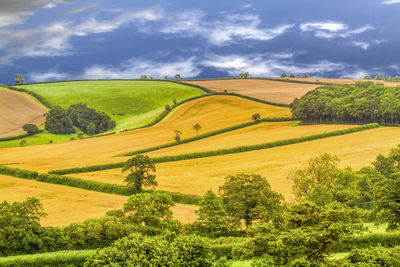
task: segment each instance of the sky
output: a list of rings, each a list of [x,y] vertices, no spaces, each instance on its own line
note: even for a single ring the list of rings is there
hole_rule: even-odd
[[[240,72],[249,72],[252,77],[273,77],[285,72],[300,76],[306,73],[314,77],[343,78],[359,78],[380,73],[393,76],[400,75],[400,0],[256,0],[252,1],[178,0],[0,0],[0,83],[13,83],[15,73],[22,74],[27,82],[73,79],[134,79],[144,75],[156,78],[171,77],[178,73],[184,78],[209,78],[238,76]]]

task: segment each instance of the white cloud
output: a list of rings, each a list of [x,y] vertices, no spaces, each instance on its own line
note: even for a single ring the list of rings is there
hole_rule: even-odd
[[[400,0],[386,0],[388,1],[384,1],[381,3],[388,5],[396,4],[400,4]]]
[[[16,59],[24,57],[39,57],[62,56],[69,55],[74,51],[70,41],[71,37],[76,36],[85,36],[91,34],[110,32],[130,23],[134,22],[141,23],[160,19],[163,15],[161,9],[157,7],[141,10],[135,12],[131,11],[127,11],[112,18],[107,20],[100,20],[93,16],[82,22],[68,21],[54,22],[47,25],[31,29],[13,30],[15,31],[8,30],[0,31],[0,49],[7,49],[7,55],[0,58],[0,64],[6,64]]]
[[[299,27],[302,32],[313,32],[315,37],[327,39],[338,38],[336,37],[346,38],[363,33],[366,31],[375,29],[370,25],[365,25],[358,28],[353,29],[349,29],[349,26],[343,23],[330,21],[325,22],[319,22],[305,23],[300,25]]]
[[[61,73],[57,71],[51,70],[50,71],[44,72],[32,72],[28,74],[28,80],[31,81],[37,82],[46,81],[62,80],[70,78],[70,75],[65,73]]]
[[[370,43],[355,41],[352,42],[352,43],[354,46],[362,48],[364,50],[368,50],[371,45]]]
[[[226,56],[210,55],[201,64],[205,66],[217,69],[217,70],[225,72],[232,76],[236,76],[240,73],[245,71],[249,72],[252,76],[278,76],[283,72],[301,74],[307,73],[312,74],[323,74],[329,72],[339,71],[347,67],[342,63],[336,63],[322,60],[311,64],[306,64],[296,63],[294,60],[294,56],[290,58],[286,57],[283,59],[266,54],[253,54],[249,55],[228,55]]]
[[[222,18],[216,19],[210,21],[203,12],[196,10],[183,12],[174,16],[169,20],[161,30],[162,33],[174,34],[184,36],[200,36],[206,39],[210,44],[220,46],[227,45],[240,40],[262,40],[264,41],[273,39],[283,34],[295,25],[289,24],[285,24],[279,25],[273,28],[266,28],[261,26],[261,21],[258,15],[252,14],[235,14],[237,13],[224,14]]]
[[[91,66],[85,69],[82,78],[87,79],[134,79],[144,75],[151,76],[155,78],[161,78],[165,75],[172,77],[178,73],[185,78],[197,77],[201,72],[201,70],[195,61],[194,57],[168,62],[153,61],[141,59],[131,59],[122,63],[116,67],[112,66],[96,65]]]

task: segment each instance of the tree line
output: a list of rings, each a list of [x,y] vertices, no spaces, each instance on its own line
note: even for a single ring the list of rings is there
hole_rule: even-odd
[[[357,82],[356,84],[336,85],[330,85],[317,88],[308,92],[299,99],[295,99],[290,106],[294,117],[304,122],[316,122],[320,123],[325,122],[362,123],[400,123],[400,87],[388,87],[381,84],[376,84],[369,82]]]

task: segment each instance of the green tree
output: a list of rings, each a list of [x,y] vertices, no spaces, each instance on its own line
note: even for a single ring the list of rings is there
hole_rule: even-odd
[[[26,145],[27,141],[24,139],[22,139],[19,144],[20,147],[22,147]]]
[[[383,221],[388,223],[387,230],[396,230],[400,228],[400,173],[397,173],[391,177],[393,178],[388,178],[380,182],[376,183],[373,189],[373,198],[375,201],[375,212],[380,213]]]
[[[164,78],[166,81],[168,79],[168,75],[165,75]]]
[[[198,123],[197,123],[193,125],[193,129],[196,130],[197,138],[199,134],[200,129],[201,131],[202,126]]]
[[[261,118],[261,115],[258,113],[254,113],[252,116],[252,118],[254,121],[255,122],[259,122]]]
[[[140,78],[142,80],[147,80],[148,79],[147,75],[141,75]]]
[[[86,131],[88,135],[92,135],[96,134],[96,125],[92,122],[90,122],[87,127],[86,130]]]
[[[138,230],[146,234],[153,235],[159,234],[167,230],[174,232],[177,232],[179,228],[179,223],[173,219],[171,208],[175,205],[171,198],[172,197],[165,193],[154,192],[150,193],[144,193],[132,195],[124,205],[123,210],[125,217],[129,223],[139,226]]]
[[[24,82],[24,77],[20,74],[15,74],[14,77],[15,78],[15,82],[17,85],[24,84],[25,80]]]
[[[168,103],[165,107],[166,112],[167,111],[170,111],[171,109],[171,107]]]
[[[287,74],[285,72],[281,74],[281,78],[287,78]]]
[[[125,181],[129,187],[135,188],[137,190],[141,191],[143,186],[155,187],[157,184],[155,172],[156,171],[154,162],[147,156],[137,155],[137,156],[130,158],[125,164],[122,169],[122,172],[129,172],[127,176],[125,177]]]
[[[296,77],[295,74],[290,74],[290,78],[295,78]]]
[[[174,137],[176,141],[176,142],[180,142],[181,138],[181,136],[182,132],[178,130],[173,131],[175,132],[175,137]]]
[[[304,78],[309,78],[311,76],[309,74],[305,74],[301,77]]]
[[[204,234],[215,237],[224,236],[229,232],[230,227],[225,206],[222,199],[215,194],[210,190],[205,193],[205,194],[199,205],[201,207],[195,212],[198,216],[197,220],[192,225],[196,232]]]
[[[384,80],[384,78],[383,74],[379,74],[374,78],[377,80]]]
[[[254,220],[261,219],[265,220],[274,219],[280,209],[280,206],[283,199],[282,195],[279,194],[271,189],[271,187],[265,178],[259,175],[253,174],[240,174],[236,175],[232,175],[225,178],[225,182],[219,189],[227,209],[228,213],[235,222],[239,223],[242,219],[248,227]]]
[[[367,76],[364,77],[364,80],[371,80],[372,78],[371,77],[367,75]]]
[[[385,78],[386,81],[392,81],[393,79],[393,77],[389,75],[386,75]]]
[[[45,114],[46,119],[45,124],[45,129],[52,133],[57,134],[70,134],[75,132],[72,122],[69,116],[68,111],[59,106],[54,106],[49,112]]]
[[[176,80],[180,80],[181,79],[181,75],[179,74],[177,74],[174,76]]]
[[[239,74],[239,78],[240,78],[244,79],[249,77],[249,72],[244,72]]]
[[[39,132],[39,128],[36,125],[32,124],[24,124],[26,125],[22,125],[24,126],[22,127],[24,131],[26,131],[29,135],[33,135]]]

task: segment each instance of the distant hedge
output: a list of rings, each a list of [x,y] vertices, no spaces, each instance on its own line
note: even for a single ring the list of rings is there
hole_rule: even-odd
[[[353,236],[344,240],[339,246],[337,250],[341,252],[350,251],[357,248],[368,248],[375,247],[379,245],[386,247],[391,247],[400,246],[400,232],[387,232],[385,233],[375,233],[359,235]]]
[[[0,259],[0,266],[6,266],[4,267],[13,266],[35,266],[39,267],[52,266],[56,267],[67,266],[83,266],[88,257],[92,255],[97,251],[93,250],[79,250],[77,251],[62,251],[46,253],[38,254],[26,255],[5,257]]]
[[[180,140],[182,141],[176,142],[172,142],[164,144],[157,146],[147,148],[130,152],[125,153],[117,155],[118,156],[131,156],[149,152],[161,149],[179,145],[188,143],[206,138],[220,134],[228,132],[255,125],[261,122],[274,122],[289,121],[293,121],[293,119],[291,118],[272,118],[268,119],[262,119],[258,122],[256,122],[252,121],[236,125],[221,129],[202,134],[199,134],[201,135],[190,138]]]
[[[30,136],[34,136],[36,134],[29,135],[29,134],[25,132],[26,133],[24,133],[17,135],[6,137],[4,137],[0,138],[0,142],[3,141],[7,141],[16,140],[28,137]],[[38,133],[42,133],[44,131],[40,129]]]
[[[54,174],[45,174],[39,173],[35,171],[31,171],[8,167],[0,164],[0,174],[21,178],[39,181],[40,182],[62,185],[98,192],[129,196],[136,193],[140,192],[132,188],[126,186],[104,183],[88,180],[77,178],[70,177]],[[188,195],[176,192],[161,191],[168,194],[172,197],[174,202],[184,204],[189,204],[198,205],[203,197],[195,195]]]
[[[201,158],[221,155],[239,153],[270,148],[293,144],[299,143],[331,137],[343,135],[380,127],[378,123],[372,123],[352,128],[324,133],[308,136],[291,139],[246,146],[240,146],[231,148],[215,150],[211,151],[199,152],[155,158],[152,159],[156,163],[161,163],[184,160]],[[114,163],[98,165],[94,165],[49,171],[49,173],[56,174],[64,174],[79,173],[99,171],[108,169],[121,168],[124,166],[125,162],[120,162],[118,163]]]

